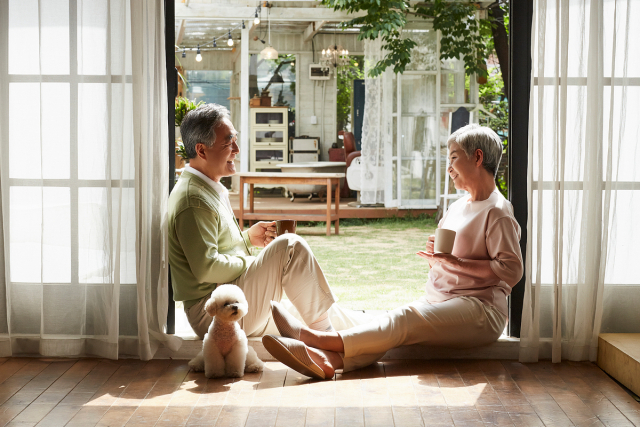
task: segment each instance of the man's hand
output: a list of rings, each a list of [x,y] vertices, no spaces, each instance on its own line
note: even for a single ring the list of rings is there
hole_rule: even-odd
[[[264,247],[266,246],[277,237],[276,229],[274,221],[270,222],[261,221],[255,224],[248,230],[248,234],[251,244],[257,247]]]

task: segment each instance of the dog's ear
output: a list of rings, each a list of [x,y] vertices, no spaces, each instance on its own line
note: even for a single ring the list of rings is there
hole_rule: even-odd
[[[204,309],[212,318],[216,315],[217,304],[216,303],[216,299],[212,297],[205,303]]]

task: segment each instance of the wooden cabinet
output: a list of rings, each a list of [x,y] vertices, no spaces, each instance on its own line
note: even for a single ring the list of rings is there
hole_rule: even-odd
[[[250,140],[250,172],[267,172],[274,171],[281,172],[277,164],[284,163],[288,163],[288,107],[255,107],[250,109],[251,113]]]

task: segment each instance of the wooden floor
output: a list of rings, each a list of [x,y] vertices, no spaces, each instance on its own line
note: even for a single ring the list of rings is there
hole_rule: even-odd
[[[555,426],[590,425],[625,426],[640,425],[640,404],[593,364],[565,362],[556,365],[546,362],[525,365],[512,361],[385,361],[369,368],[337,376],[333,381],[311,381],[276,362],[267,362],[264,373],[247,375],[241,380],[208,380],[200,373],[189,372],[186,360],[154,360],[150,361],[87,359],[76,360],[9,358],[0,360],[0,425],[95,426],[150,425],[161,426],[429,426]]]

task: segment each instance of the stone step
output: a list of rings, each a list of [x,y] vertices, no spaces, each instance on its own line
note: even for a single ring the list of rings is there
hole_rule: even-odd
[[[637,395],[640,395],[640,333],[604,333],[599,335],[597,364],[603,370]]]

